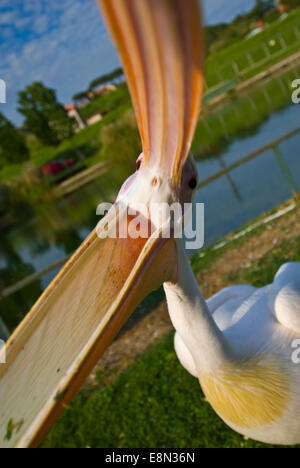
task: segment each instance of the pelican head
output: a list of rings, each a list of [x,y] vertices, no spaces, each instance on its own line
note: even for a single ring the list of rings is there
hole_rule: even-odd
[[[190,150],[199,112],[203,86],[203,43],[200,12],[198,0],[99,0],[102,12],[121,59],[130,92],[141,137],[143,153],[137,160],[137,170],[123,185],[114,205],[53,281],[11,337],[5,349],[7,365],[0,367],[0,399],[2,403],[0,419],[0,441],[4,447],[28,447],[37,445],[72,398],[126,320],[145,296],[175,276],[178,257],[174,218],[166,209],[152,211],[152,207],[179,206],[184,215],[185,205],[191,202],[197,183],[197,171]],[[19,425],[8,440],[5,436],[9,421]]]
[[[142,164],[144,159],[143,152],[138,158],[136,162],[136,172],[125,181],[120,190],[116,200],[117,203],[123,203],[129,206],[136,203],[145,203],[148,207],[152,204],[167,203],[169,206],[176,203],[180,203],[182,210],[184,214],[185,205],[193,202],[195,192],[198,185],[198,170],[192,153],[189,154],[183,166],[179,182],[175,184],[168,175],[163,173],[158,166],[150,169]]]

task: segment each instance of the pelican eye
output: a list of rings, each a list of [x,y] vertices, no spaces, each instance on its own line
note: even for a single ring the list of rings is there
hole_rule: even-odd
[[[192,189],[192,190],[196,188],[197,184],[197,181],[195,177],[194,177],[190,179],[189,184],[190,189]]]
[[[142,162],[141,158],[140,160],[139,158],[136,163],[136,170],[138,171],[140,169]]]

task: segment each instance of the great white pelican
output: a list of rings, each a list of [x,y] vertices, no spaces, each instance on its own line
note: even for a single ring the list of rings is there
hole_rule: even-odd
[[[151,218],[151,204],[178,204],[182,207],[191,201],[197,185],[197,172],[190,150],[199,112],[203,86],[203,40],[198,0],[100,0],[100,5],[121,59],[132,98],[142,141],[143,152],[137,163],[137,171],[124,183],[114,206],[64,267],[10,338],[5,348],[6,364],[0,365],[0,446],[5,447],[36,447],[76,393],[103,353],[135,308],[148,293],[164,284],[170,316],[175,329],[175,348],[181,364],[199,380],[207,399],[220,417],[234,430],[256,440],[277,444],[294,444],[300,442],[300,370],[292,358],[295,343],[300,339],[300,264],[292,263],[282,266],[271,285],[260,289],[244,285],[227,288],[206,302],[203,298],[185,253],[182,239],[173,235],[176,227],[174,217],[164,215]],[[138,203],[147,209],[140,212],[141,237],[131,236],[128,227],[132,219],[128,209],[136,207]]]

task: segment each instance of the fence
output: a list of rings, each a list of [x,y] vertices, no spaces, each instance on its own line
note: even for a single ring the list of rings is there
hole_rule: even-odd
[[[267,151],[272,150],[281,170],[294,198],[298,201],[300,198],[294,178],[286,163],[279,147],[281,143],[286,141],[300,133],[300,127],[278,139],[277,139],[242,158],[230,166],[225,168],[203,181],[198,185],[198,189],[211,183],[221,177],[228,174],[235,169],[247,163],[255,158],[260,156],[262,157]],[[46,274],[57,268],[65,263],[69,257],[68,257],[56,262],[44,269],[31,275],[14,285],[1,291],[0,292],[0,301],[21,290]]]
[[[244,53],[236,57],[235,60],[230,61],[226,64],[216,68],[213,70],[206,69],[205,79],[206,91],[212,88],[214,88],[229,80],[239,80],[244,76],[251,75],[251,72],[257,68],[273,61],[280,60],[281,56],[285,56],[297,51],[297,46],[300,41],[300,25],[297,25],[292,28],[287,28],[281,33],[276,35],[267,42],[263,42],[259,45],[251,48]]]
[[[265,85],[258,89],[258,94],[254,97],[250,94],[244,95],[239,99],[248,103],[249,115],[261,115],[261,109],[265,107],[267,115],[277,109],[274,106],[274,94],[276,94],[277,100],[281,97],[284,102],[290,101],[291,97],[291,82],[295,79],[299,78],[300,67],[297,67],[290,71],[288,75],[281,75],[272,78],[272,88]],[[217,111],[206,114],[202,114],[199,120],[199,124],[202,130],[197,133],[202,135],[202,139],[199,145],[204,148],[209,145],[211,139],[216,140],[216,128],[220,128],[223,137],[229,141],[233,132],[234,134],[239,130],[235,127],[231,128],[230,123],[234,118],[234,122],[243,122],[245,118],[245,103],[244,106],[234,106],[230,107],[230,112],[228,112],[227,107],[218,108]],[[197,157],[197,149],[194,148],[194,153]]]
[[[300,198],[300,193],[298,192],[297,185],[279,147],[281,143],[282,143],[295,136],[300,133],[300,127],[282,137],[277,139],[242,158],[233,164],[223,169],[212,176],[208,178],[203,181],[198,185],[198,189],[199,189],[211,183],[221,177],[229,173],[235,169],[243,165],[257,157],[263,155],[268,151],[272,150],[280,167],[282,173],[291,191],[292,196],[298,201]]]

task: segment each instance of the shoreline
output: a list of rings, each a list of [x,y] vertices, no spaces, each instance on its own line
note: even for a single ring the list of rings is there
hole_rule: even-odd
[[[291,199],[243,226],[240,230],[227,236],[210,247],[193,255],[191,259],[192,267],[202,290],[203,296],[207,299],[223,288],[232,284],[231,276],[236,270],[249,268],[253,262],[258,261],[277,247],[280,243],[300,236],[300,204]],[[173,327],[169,317],[166,301],[163,294],[160,302],[149,311],[146,307],[137,309],[102,357],[86,382],[85,387],[102,387],[109,384],[124,370],[132,365],[145,351],[159,343],[168,333],[172,332]],[[99,382],[99,374],[101,374],[101,382]]]
[[[286,58],[275,64],[263,71],[246,80],[237,83],[235,87],[230,90],[229,92],[225,92],[217,96],[207,103],[202,109],[202,114],[205,115],[225,101],[231,98],[232,94],[241,94],[253,86],[279,72],[285,69],[289,69],[295,67],[300,61],[300,51]]]

